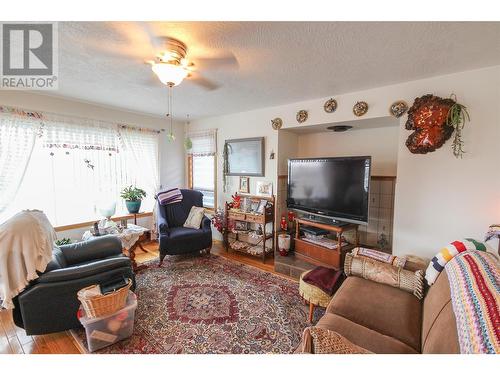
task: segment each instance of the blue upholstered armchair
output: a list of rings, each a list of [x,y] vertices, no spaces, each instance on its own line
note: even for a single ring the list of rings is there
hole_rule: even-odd
[[[205,216],[202,218],[201,228],[195,229],[182,227],[193,206],[203,207],[202,201],[203,195],[200,191],[185,189],[180,189],[184,199],[181,202],[164,205],[158,203],[157,212],[157,221],[159,238],[160,260],[160,266],[166,255],[176,255],[203,251],[210,252],[212,241],[211,222],[209,218]]]

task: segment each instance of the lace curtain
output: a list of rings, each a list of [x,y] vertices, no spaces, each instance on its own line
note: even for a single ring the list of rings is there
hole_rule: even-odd
[[[159,176],[159,136],[158,132],[147,129],[134,128],[126,126],[119,126],[118,130],[122,148],[127,156],[127,161],[135,170],[140,181],[147,193],[149,198],[154,201],[154,196],[159,190],[160,185]],[[156,204],[153,203],[153,219],[151,227],[151,240],[156,240],[158,236],[156,225]]]
[[[20,114],[5,112],[0,107],[0,213],[4,211],[8,205],[14,198],[24,177],[25,173],[30,161],[35,144],[35,140],[41,129],[42,125],[39,115],[33,114]]]
[[[187,151],[188,155],[202,156],[215,155],[216,151],[216,129],[210,129],[206,130],[186,132],[186,139],[189,140],[192,146]]]
[[[14,116],[3,113],[0,106],[0,139],[1,143],[0,156],[0,222],[22,209],[35,208],[43,210],[54,225],[63,225],[77,222],[94,220],[101,216],[98,209],[114,201],[117,213],[126,213],[125,204],[119,195],[124,186],[135,185],[147,191],[147,197],[142,203],[141,210],[148,211],[152,210],[156,191],[159,185],[158,131],[126,127],[122,125],[43,113],[43,118],[34,120],[27,116]]]
[[[159,135],[157,131],[152,131],[148,129],[135,128],[121,125],[118,130],[119,134],[120,144],[123,150],[127,155],[127,160],[133,167],[136,171],[138,179],[144,184],[146,190],[152,192],[152,196],[158,191],[160,183],[159,180]]]

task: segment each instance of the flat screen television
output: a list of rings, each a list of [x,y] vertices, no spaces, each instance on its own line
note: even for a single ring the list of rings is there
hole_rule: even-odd
[[[357,156],[355,157],[341,157],[290,159],[288,163],[288,176],[287,207],[309,212],[337,220],[358,223],[367,223],[368,219],[369,189],[371,166],[371,156]]]

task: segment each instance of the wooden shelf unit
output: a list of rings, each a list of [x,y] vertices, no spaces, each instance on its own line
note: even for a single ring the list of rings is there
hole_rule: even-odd
[[[297,257],[315,265],[319,265],[331,268],[339,269],[343,268],[344,254],[353,248],[358,246],[358,224],[352,224],[350,223],[338,226],[330,224],[316,222],[304,219],[298,218],[295,221],[296,227],[296,231],[294,240],[295,254]],[[338,245],[336,249],[332,249],[304,240],[300,238],[300,225],[305,225],[326,230],[330,232],[335,232],[337,236]],[[354,246],[343,246],[342,241],[342,234],[350,230],[355,230],[355,242]]]
[[[267,200],[271,205],[265,208],[265,212],[261,214],[255,213],[249,213],[241,211],[238,209],[230,209],[228,201],[225,204],[225,216],[227,221],[232,220],[241,221],[249,223],[254,223],[262,225],[263,232],[262,249],[262,262],[265,263],[266,256],[270,254],[274,255],[275,238],[274,215],[274,204],[275,200],[274,196],[266,197],[268,196],[258,196],[246,194],[239,194],[242,198],[246,198],[254,201]],[[228,233],[226,231],[223,237],[224,246],[227,252],[230,249]],[[266,242],[268,239],[272,239],[272,249],[266,253]],[[266,224],[271,223],[271,232],[266,232]],[[240,251],[249,255],[258,256],[244,251]],[[235,234],[237,239],[239,234],[236,230]],[[228,223],[226,222],[226,228]]]

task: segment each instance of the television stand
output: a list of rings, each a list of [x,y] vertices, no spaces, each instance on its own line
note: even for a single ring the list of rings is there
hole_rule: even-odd
[[[358,246],[358,224],[346,223],[341,223],[340,225],[321,223],[316,221],[303,218],[296,218],[295,249],[295,253],[297,257],[313,264],[336,269],[342,269],[344,260],[345,253]],[[312,242],[300,237],[300,225],[305,225],[322,229],[336,233],[337,239],[337,243],[334,249]],[[355,230],[355,244],[350,246],[343,243],[342,236],[343,232]]]
[[[312,214],[303,214],[300,218],[311,222],[315,222],[339,227],[343,227],[350,224],[350,223],[322,216],[320,216]]]

